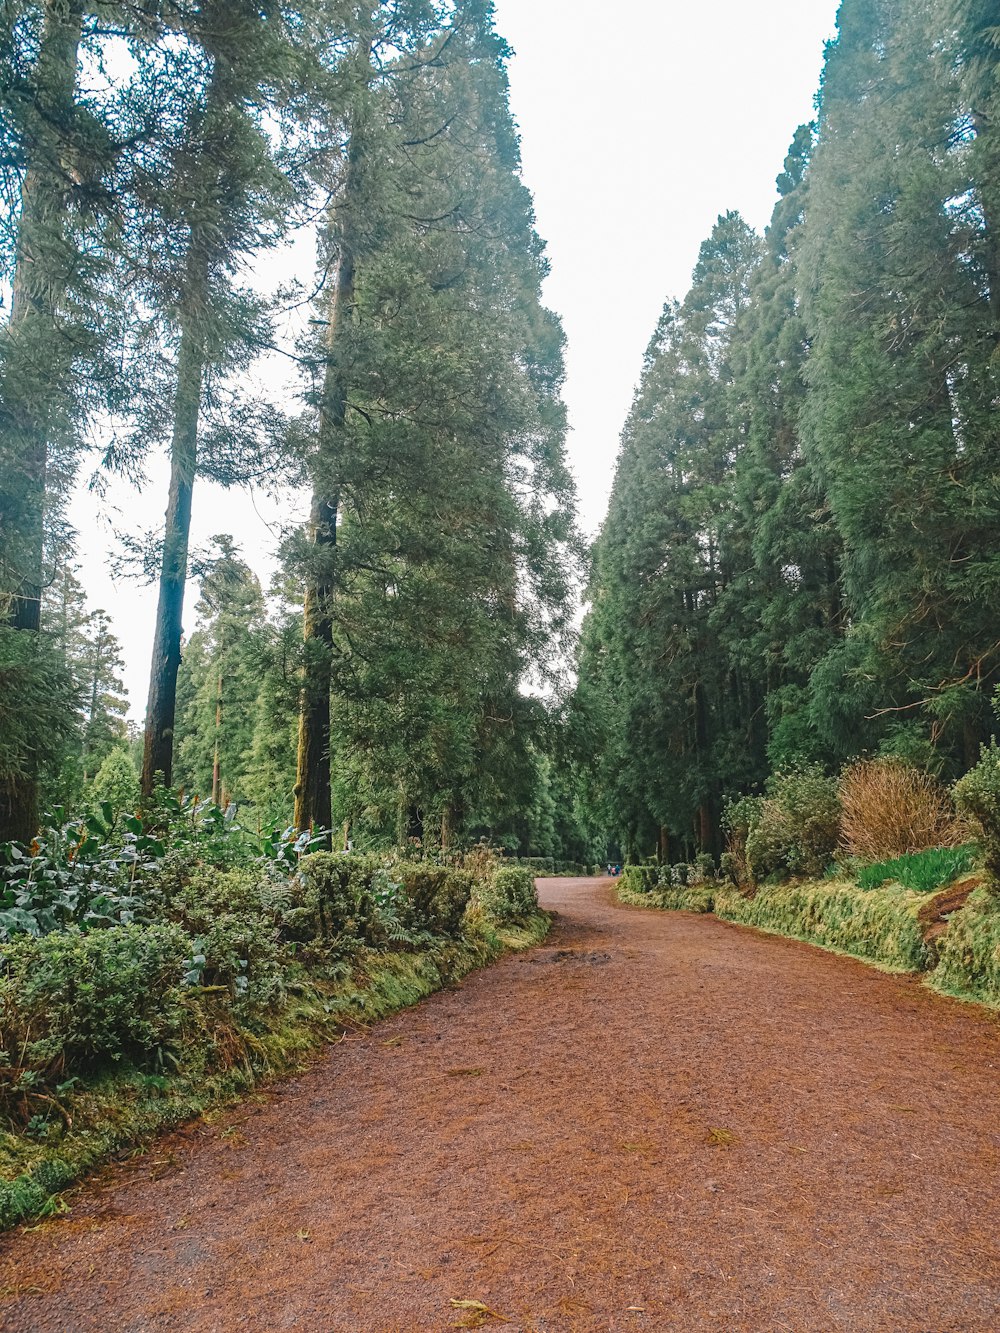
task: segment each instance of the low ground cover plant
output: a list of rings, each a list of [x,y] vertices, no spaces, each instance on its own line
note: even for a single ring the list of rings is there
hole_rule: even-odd
[[[863,893],[849,882],[826,881],[762,886],[751,898],[735,888],[721,889],[715,894],[714,911],[722,919],[788,936],[844,952],[895,970],[920,971],[926,966],[928,955],[918,914],[922,899],[887,886]]]
[[[938,961],[928,983],[936,990],[959,998],[978,1001],[1000,1008],[1000,901],[996,894],[984,887],[973,892],[964,908],[952,917],[939,947]]]
[[[857,885],[863,890],[871,890],[889,882],[895,882],[910,890],[921,893],[932,893],[950,883],[960,875],[969,872],[976,862],[977,850],[972,844],[960,847],[932,848],[863,867],[857,874]]]

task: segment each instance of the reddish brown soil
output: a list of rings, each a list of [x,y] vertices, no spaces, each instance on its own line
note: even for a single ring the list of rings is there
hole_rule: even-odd
[[[879,1330],[960,1333],[1000,1329],[997,1077],[1000,1031],[993,1015],[933,996],[914,983],[817,950],[699,917],[615,908],[606,882],[565,880],[542,883],[543,900],[560,914],[551,938],[532,954],[514,957],[331,1051],[307,1074],[215,1124],[166,1141],[142,1164],[78,1196],[70,1219],[9,1238],[3,1258],[0,1328],[4,1330],[341,1333],[440,1330],[484,1322],[513,1330]],[[451,1305],[454,1300],[481,1302],[497,1315]]]
[[[982,876],[971,876],[937,893],[920,908],[918,919],[922,927],[924,939],[929,943],[943,935],[947,929],[948,917],[965,906],[970,894],[982,884]]]

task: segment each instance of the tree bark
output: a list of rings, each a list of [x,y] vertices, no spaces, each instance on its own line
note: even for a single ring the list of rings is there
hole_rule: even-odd
[[[213,759],[212,788],[212,801],[215,806],[220,806],[222,794],[221,779],[220,745],[221,735],[223,686],[223,677],[221,673],[217,677],[215,728]]]
[[[340,460],[347,405],[347,387],[338,354],[353,317],[355,273],[355,221],[359,204],[362,164],[361,132],[357,123],[353,124],[342,198],[335,207],[332,225],[338,244],[338,261],[324,344],[326,359],[320,407],[309,533],[314,556],[305,592],[304,613],[305,649],[299,720],[294,822],[299,831],[329,829],[332,817],[330,740],[332,672],[337,525],[340,502]]]
[[[182,618],[187,569],[193,487],[197,463],[197,444],[204,366],[204,346],[198,332],[198,316],[207,285],[208,265],[206,256],[193,245],[189,254],[184,311],[181,317],[181,336],[171,449],[171,471],[165,526],[144,741],[142,792],[147,799],[155,788],[158,774],[166,786],[171,784],[177,677],[181,659]]]
[[[0,428],[6,437],[2,453],[11,474],[0,482],[0,525],[6,527],[15,580],[4,618],[11,629],[34,634],[40,631],[44,552],[44,523],[49,447],[48,426],[53,397],[64,390],[59,370],[67,358],[63,345],[51,358],[46,354],[58,332],[55,320],[66,293],[72,263],[66,234],[69,182],[61,160],[62,144],[72,125],[83,10],[80,0],[52,0],[47,4],[37,66],[37,119],[22,188],[10,318],[3,333],[5,370],[0,416]],[[31,841],[38,829],[38,776],[28,755],[20,773],[0,786],[0,840]]]
[[[658,858],[660,864],[664,865],[669,864],[669,849],[670,843],[669,832],[666,826],[661,825],[659,829],[659,835]]]

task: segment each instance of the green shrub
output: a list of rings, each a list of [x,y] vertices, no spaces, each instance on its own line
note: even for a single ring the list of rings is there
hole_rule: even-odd
[[[743,885],[751,883],[752,877],[747,858],[747,843],[751,830],[759,824],[763,798],[758,796],[745,796],[735,800],[729,800],[725,803],[721,822],[726,838],[726,850],[724,854],[728,875],[734,883]]]
[[[971,894],[964,908],[951,917],[947,931],[939,945],[938,964],[929,979],[929,984],[938,991],[958,997],[1000,1006],[1000,903],[996,894],[980,888]]]
[[[713,910],[713,888],[707,884],[690,886],[672,886],[669,879],[670,867],[661,867],[666,874],[657,885],[638,889],[633,886],[640,881],[624,872],[614,885],[619,901],[666,910],[681,910],[707,914]]]
[[[226,987],[233,1009],[253,1012],[268,1008],[282,1000],[285,993],[285,969],[278,941],[278,929],[264,919],[224,912],[215,917],[195,941],[193,957],[201,960],[188,970],[188,980],[205,987]]]
[[[420,864],[401,864],[392,870],[392,879],[398,883],[399,893],[397,911],[404,926],[413,931],[456,937],[461,934],[462,920],[471,897],[474,881],[470,872],[443,867]]]
[[[762,886],[752,898],[733,888],[716,890],[714,911],[719,918],[813,943],[878,963],[896,970],[917,971],[925,969],[928,956],[918,915],[923,899],[891,887],[862,892],[855,884],[828,882]]]
[[[99,809],[105,802],[115,811],[134,812],[140,800],[140,780],[128,747],[121,744],[109,752],[100,765],[91,785],[88,795],[92,803]]]
[[[299,920],[304,924],[312,920],[312,934],[324,940],[347,937],[374,943],[381,938],[378,898],[382,899],[381,905],[391,909],[396,891],[390,886],[385,886],[379,895],[375,882],[382,865],[375,859],[358,855],[319,851],[301,858],[299,873],[306,892],[301,905],[305,909]]]
[[[657,879],[656,872],[656,867],[643,865],[626,865],[618,878],[618,883],[626,892],[637,893],[650,893],[656,886]]]
[[[74,927],[39,938],[22,937],[5,945],[0,953],[0,1043],[10,1064],[54,1071],[63,1076],[125,1057],[140,1066],[149,1063],[157,1051],[177,1047],[192,1011],[185,992],[184,972],[192,953],[192,940],[176,925],[160,924],[149,926],[131,925],[84,933]]]
[[[958,811],[971,820],[980,834],[988,880],[988,887],[995,893],[1000,892],[1000,750],[994,738],[988,746],[983,746],[979,763],[958,782],[953,790]]]
[[[839,839],[840,805],[836,780],[825,776],[818,769],[804,769],[799,771],[774,775],[769,781],[766,796],[752,814],[746,840],[746,858],[752,878],[756,883],[773,875],[819,876],[833,857]]]
[[[948,884],[973,867],[976,856],[976,848],[969,846],[953,848],[937,848],[907,855],[862,868],[857,875],[858,886],[863,890],[873,889],[889,881],[894,881],[915,892],[930,893]]]
[[[502,922],[522,919],[538,910],[538,900],[534,880],[529,870],[519,867],[501,867],[495,871],[483,897],[488,910],[496,919]]]
[[[715,861],[711,853],[699,853],[690,869],[688,883],[693,884],[700,884],[715,878]]]
[[[659,889],[652,897],[654,905],[665,910],[679,910],[703,914],[712,912],[714,907],[714,894],[712,886],[705,883]]]

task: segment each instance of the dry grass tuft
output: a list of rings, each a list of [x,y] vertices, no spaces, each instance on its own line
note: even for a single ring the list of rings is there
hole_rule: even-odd
[[[840,795],[842,804],[841,839],[846,852],[866,860],[878,861],[938,847],[957,846],[969,840],[969,831],[957,816],[949,792],[932,776],[892,759],[861,760],[847,768],[841,776]]]

